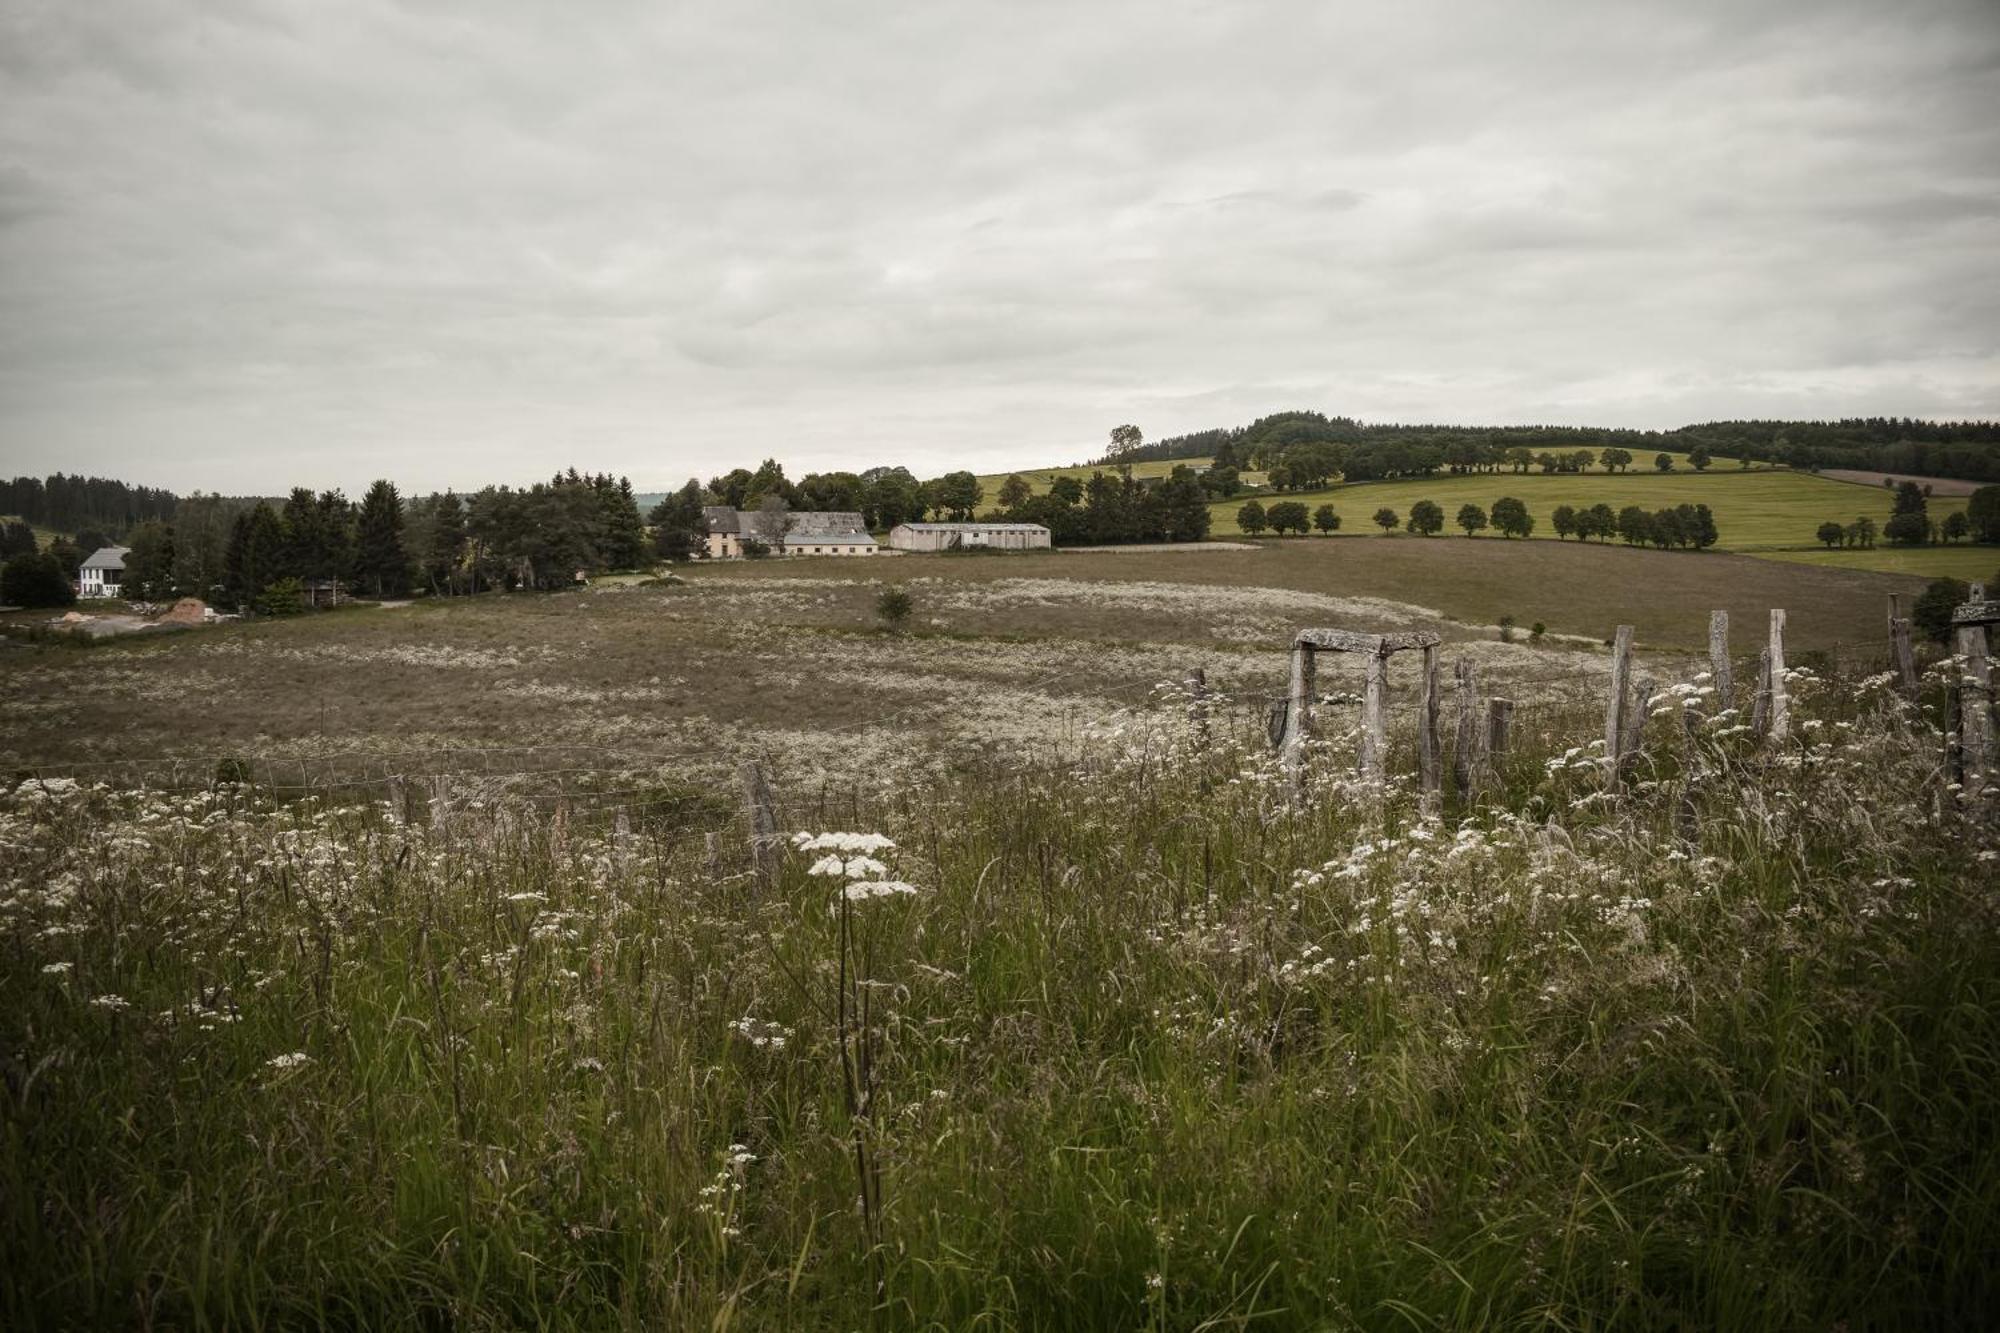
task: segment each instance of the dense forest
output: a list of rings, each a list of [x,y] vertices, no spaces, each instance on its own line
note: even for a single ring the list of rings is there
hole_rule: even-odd
[[[1711,459],[1784,465],[1805,470],[1840,468],[2000,482],[2000,421],[1936,422],[1905,418],[1858,418],[1830,422],[1724,421],[1695,424],[1668,431],[1552,426],[1476,427],[1403,423],[1370,424],[1308,410],[1272,414],[1242,427],[1212,429],[1146,443],[1135,442],[1137,431],[1118,436],[1100,464],[1209,457],[1232,460],[1236,466],[1266,469],[1288,463],[1295,455],[1350,480],[1539,466],[1543,455],[1558,458],[1584,451],[1683,452]]]
[[[170,518],[179,498],[168,490],[131,485],[122,481],[57,473],[46,478],[20,477],[0,481],[0,514],[20,519],[32,525],[72,533],[89,528],[121,533],[142,521]]]

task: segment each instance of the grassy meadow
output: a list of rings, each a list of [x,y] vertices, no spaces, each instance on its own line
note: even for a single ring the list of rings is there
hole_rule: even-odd
[[[1966,1327],[1992,1308],[2000,1165],[2000,885],[1979,802],[1954,799],[1937,777],[1938,734],[1880,689],[1796,673],[1794,739],[1765,750],[1699,680],[1671,696],[1623,793],[1605,789],[1592,709],[1553,712],[1550,732],[1503,755],[1482,799],[1429,813],[1401,781],[1377,790],[1352,778],[1351,714],[1330,711],[1300,805],[1260,744],[1192,730],[1177,699],[1113,715],[1089,752],[1056,762],[988,760],[895,792],[781,786],[781,828],[814,839],[760,883],[727,811],[635,812],[629,824],[504,800],[393,808],[352,793],[298,802],[227,784],[175,792],[29,779],[0,794],[0,1003],[9,1094],[0,1106],[0,1322],[9,1328],[186,1327],[1301,1329]]]

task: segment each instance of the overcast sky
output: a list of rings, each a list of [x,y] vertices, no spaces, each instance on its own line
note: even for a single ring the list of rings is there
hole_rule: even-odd
[[[1155,438],[1299,406],[1381,420],[1659,425],[1734,416],[2000,416],[2000,3],[1758,3],[1047,3],[395,3],[373,0],[0,0],[0,467],[80,471],[238,494],[394,478],[406,491],[534,479],[566,465],[625,473],[646,490],[776,455],[791,473],[899,462],[924,474],[1081,460],[1126,420]]]

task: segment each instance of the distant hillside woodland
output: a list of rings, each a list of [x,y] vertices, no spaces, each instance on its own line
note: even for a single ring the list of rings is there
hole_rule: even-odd
[[[1544,454],[1557,459],[1574,451],[1683,452],[1709,458],[1783,465],[1805,470],[1840,468],[1981,481],[2000,481],[2000,422],[1935,422],[1905,418],[1850,419],[1832,422],[1736,421],[1703,423],[1665,432],[1555,426],[1477,427],[1362,423],[1309,410],[1268,415],[1244,427],[1212,429],[1146,443],[1117,439],[1099,464],[1214,457],[1220,463],[1272,472],[1274,485],[1287,489],[1295,472],[1302,484],[1318,484],[1337,474],[1353,481],[1448,472],[1498,471],[1509,466],[1524,471]]]

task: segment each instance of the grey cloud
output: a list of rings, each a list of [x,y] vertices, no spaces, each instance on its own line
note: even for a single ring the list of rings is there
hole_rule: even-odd
[[[990,4],[908,7],[488,3],[452,14],[380,1],[233,0],[197,11],[130,0],[78,5],[14,0],[0,18],[0,457],[17,469],[81,466],[183,487],[358,486],[381,471],[414,488],[540,475],[570,460],[657,485],[776,452],[804,467],[903,461],[922,470],[1080,458],[1120,419],[1161,435],[1303,404],[1383,419],[1546,420],[1652,425],[1757,412],[2000,414],[2000,128],[2000,14],[1982,0],[1889,9],[1855,0],[1768,3]]]

